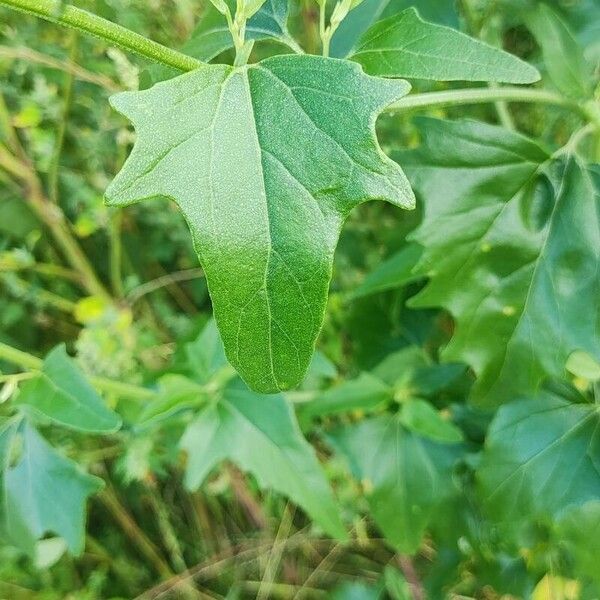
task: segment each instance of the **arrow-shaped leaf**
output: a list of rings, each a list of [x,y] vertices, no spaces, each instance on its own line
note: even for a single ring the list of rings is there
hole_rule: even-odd
[[[375,135],[374,122],[383,108],[409,91],[407,82],[383,80],[366,76],[358,65],[345,61],[306,56],[277,56],[248,67],[236,68],[214,64],[157,85],[146,91],[120,94],[112,99],[114,107],[133,121],[139,138],[127,163],[106,192],[108,204],[123,205],[158,196],[169,196],[179,204],[190,226],[198,254],[206,273],[216,318],[228,358],[251,387],[264,393],[290,388],[303,380],[323,318],[334,253],[342,223],[352,208],[365,201],[381,199],[408,209],[414,206],[414,197],[402,170],[381,151]]]
[[[260,396],[241,386],[230,386],[219,403],[206,407],[190,425],[182,438],[182,447],[188,452],[188,463],[186,471],[186,485],[193,490],[201,485],[212,469],[224,460],[231,460],[242,469],[253,474],[262,487],[273,489],[287,496],[300,506],[331,535],[342,539],[346,537],[331,491],[314,451],[302,435],[291,407],[281,395]]]

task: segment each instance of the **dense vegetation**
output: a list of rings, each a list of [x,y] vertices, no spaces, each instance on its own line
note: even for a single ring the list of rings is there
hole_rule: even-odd
[[[73,5],[57,0],[0,0],[0,597],[10,599],[209,598],[472,599],[597,600],[600,596],[600,8],[597,0],[237,0],[83,0]]]

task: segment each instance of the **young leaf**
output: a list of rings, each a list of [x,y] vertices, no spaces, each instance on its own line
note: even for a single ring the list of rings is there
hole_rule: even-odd
[[[5,423],[0,430],[0,462],[3,494],[2,505],[3,526],[10,540],[31,555],[35,553],[36,543],[44,534],[52,532],[62,537],[74,555],[80,554],[84,546],[85,520],[85,506],[87,498],[101,489],[103,485],[102,480],[82,472],[76,464],[55,452],[31,425],[23,421]]]
[[[366,32],[351,59],[360,63],[369,74],[390,77],[401,77],[447,81],[461,80],[472,81],[487,81],[513,83],[531,83],[539,80],[540,76],[536,69],[514,56],[472,38],[453,29],[423,21],[415,9],[411,8],[377,23]]]
[[[367,373],[362,373],[356,379],[348,380],[336,386],[330,388],[317,395],[312,401],[298,404],[298,412],[301,423],[307,423],[316,418],[354,411],[372,411],[382,407],[393,399],[393,389],[377,378]]]
[[[501,407],[492,423],[477,476],[485,504],[492,515],[507,523],[518,522],[521,518],[535,516],[555,517],[565,509],[572,506],[580,506],[600,496],[600,439],[598,435],[600,420],[597,406],[571,403],[550,393],[542,393],[538,398],[526,401],[522,400]]]
[[[214,64],[159,84],[146,91],[119,94],[112,99],[114,107],[133,121],[139,138],[124,167],[105,193],[109,204],[122,206],[157,196],[167,196],[178,202],[191,228],[195,246],[207,277],[215,314],[228,359],[252,388],[261,392],[274,392],[299,384],[306,371],[323,318],[334,252],[342,223],[352,208],[367,200],[381,199],[406,208],[414,207],[414,197],[402,170],[381,151],[374,130],[375,120],[382,108],[408,92],[408,83],[367,77],[354,63],[313,56],[276,56],[242,69]]]
[[[480,123],[424,120],[424,143],[419,150],[398,155],[425,200],[425,216],[414,238],[426,248],[417,272],[430,277],[429,285],[412,301],[414,306],[444,306],[458,321],[454,336],[443,357],[469,363],[478,375],[473,391],[473,399],[490,405],[508,401],[518,394],[534,392],[545,376],[564,376],[566,362],[573,351],[582,350],[599,360],[600,341],[597,335],[597,315],[600,310],[597,269],[600,258],[600,227],[597,209],[597,187],[590,173],[573,158],[551,162],[548,155],[538,145],[515,133]]]
[[[363,421],[357,425],[340,429],[330,434],[330,439],[336,451],[347,459],[355,477],[362,482],[373,517],[383,534],[399,551],[413,554],[418,549],[426,529],[443,503],[457,493],[452,480],[452,469],[461,451],[461,445],[438,444],[425,439],[405,429],[396,416],[382,416]]]
[[[463,436],[461,430],[447,420],[442,417],[439,412],[428,402],[421,399],[415,398],[405,402],[399,416],[401,422],[406,428],[423,437],[442,443],[455,443],[463,440]]]
[[[60,345],[50,352],[45,359],[40,376],[25,383],[17,398],[19,404],[26,405],[59,424],[74,429],[91,433],[110,433],[118,430],[121,425],[121,418],[106,406],[103,400],[89,383],[77,365],[67,354],[64,345]]]
[[[352,294],[352,298],[358,298],[401,287],[422,277],[413,271],[422,253],[422,248],[417,244],[408,244],[395,254],[383,262],[374,270],[368,274],[360,285],[356,288]]]
[[[540,2],[536,8],[525,13],[526,24],[533,34],[541,48],[545,66],[553,83],[565,95],[585,98],[590,96],[592,89],[592,70],[586,61],[581,48],[564,22],[550,7]]]
[[[254,475],[261,487],[273,489],[287,496],[306,511],[328,534],[341,539],[346,537],[331,490],[313,450],[301,434],[291,407],[281,395],[261,396],[241,387],[230,386],[225,391],[222,400],[203,409],[187,429],[180,444],[189,453],[185,478],[187,487],[194,490],[199,487],[214,467],[225,460],[231,460],[243,470]]]
[[[182,51],[201,60],[208,62],[223,52],[233,47],[233,40],[225,19],[217,9],[211,5],[206,7],[201,19],[188,40],[182,47]],[[289,0],[267,0],[248,21],[246,25],[246,40],[252,40],[273,39],[287,45],[296,46],[295,42],[288,31],[287,24],[289,9]],[[235,7],[231,7],[232,15],[235,11]]]

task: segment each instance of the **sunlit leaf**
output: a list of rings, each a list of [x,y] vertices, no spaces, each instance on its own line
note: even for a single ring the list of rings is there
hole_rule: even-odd
[[[143,92],[129,92],[113,97],[113,106],[133,121],[139,138],[126,164],[105,193],[109,204],[122,206],[157,196],[171,197],[179,204],[190,226],[196,248],[207,277],[215,315],[229,361],[254,390],[269,393],[295,386],[304,378],[323,319],[334,252],[341,226],[351,209],[364,201],[379,199],[410,209],[415,201],[403,171],[381,152],[374,131],[375,119],[383,108],[409,90],[407,82],[369,78],[353,63],[306,55],[273,57],[250,67],[208,66],[157,85]]]

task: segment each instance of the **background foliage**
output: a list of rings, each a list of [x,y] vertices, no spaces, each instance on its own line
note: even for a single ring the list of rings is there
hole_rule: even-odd
[[[177,73],[109,46],[103,42],[0,7],[0,512],[0,596],[13,599],[180,598],[469,598],[600,599],[600,452],[599,423],[600,337],[599,118],[600,6],[596,0],[460,0],[365,0],[342,23],[331,39],[331,56],[354,54],[369,73],[409,78],[414,94],[487,85],[454,81],[532,82],[532,69],[483,50],[484,66],[467,74],[453,58],[472,51],[472,42],[435,28],[424,30],[429,44],[449,50],[419,67],[395,51],[384,61],[375,35],[357,40],[379,18],[394,18],[413,4],[423,19],[459,30],[520,57],[541,71],[539,87],[563,99],[552,103],[494,103],[389,111],[377,121],[380,144],[403,168],[418,197],[415,212],[376,202],[354,209],[341,232],[322,332],[306,377],[295,390],[268,396],[249,391],[227,362],[212,314],[207,288],[185,221],[175,205],[162,198],[124,209],[105,206],[102,196],[132,148],[134,136],[127,120],[111,109],[107,97],[118,91],[144,89]],[[218,10],[202,0],[96,0],[79,6],[200,59],[233,62],[232,39]],[[306,0],[291,6],[271,0],[248,23],[247,38],[257,40],[251,60],[304,48],[319,54],[318,4]],[[406,12],[417,45],[422,24],[417,14]]]

